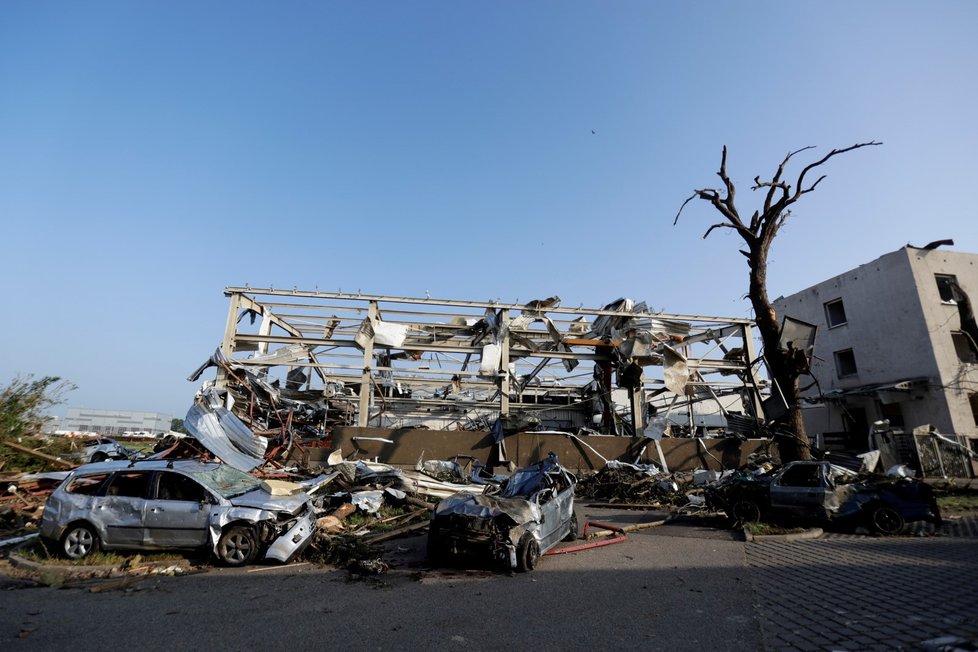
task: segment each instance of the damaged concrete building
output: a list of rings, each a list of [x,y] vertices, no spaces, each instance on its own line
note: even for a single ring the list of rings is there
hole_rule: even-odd
[[[197,381],[207,367],[217,367],[216,379],[205,382],[198,402],[223,403],[272,449],[311,464],[335,447],[394,464],[415,464],[419,458],[444,459],[461,454],[497,463],[527,464],[555,451],[573,468],[600,468],[607,457],[699,467],[736,466],[744,456],[769,441],[761,398],[765,383],[761,380],[750,320],[654,313],[643,303],[621,298],[599,309],[561,307],[558,297],[516,304],[240,287],[225,290],[230,302],[226,331],[217,352],[189,378]]]
[[[806,392],[810,403],[804,414],[807,432],[818,433],[817,443],[820,447],[867,451],[869,430],[874,422],[887,421],[891,430],[954,433],[954,439],[972,451],[978,450],[978,330],[973,310],[974,297],[978,296],[978,255],[938,249],[949,241],[940,241],[923,248],[908,246],[774,302],[778,314],[818,325],[817,351],[811,370],[817,383]],[[947,475],[938,468],[923,471],[928,475]]]

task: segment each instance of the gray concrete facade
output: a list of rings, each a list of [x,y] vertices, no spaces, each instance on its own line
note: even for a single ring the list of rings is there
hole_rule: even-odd
[[[119,435],[132,432],[148,433],[158,434],[168,432],[170,428],[172,417],[166,414],[136,411],[106,410],[83,408],[68,408],[65,417],[59,425],[58,432],[89,432],[104,435]]]
[[[961,301],[950,297],[947,282],[952,277],[973,303],[978,297],[978,254],[906,247],[774,302],[779,318],[787,316],[814,324],[819,327],[812,370],[826,401],[805,411],[808,433],[849,432],[855,437],[864,437],[870,422],[885,419],[906,432],[929,423],[945,434],[974,435],[978,432],[978,361],[962,330]],[[806,395],[819,396],[815,386]]]

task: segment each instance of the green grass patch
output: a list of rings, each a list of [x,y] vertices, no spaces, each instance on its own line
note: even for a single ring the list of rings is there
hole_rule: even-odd
[[[936,497],[938,505],[941,510],[956,511],[961,511],[978,510],[978,493],[956,493]]]
[[[186,558],[179,553],[163,552],[150,554],[101,551],[94,552],[82,559],[76,560],[67,559],[56,554],[46,546],[44,542],[35,541],[30,544],[18,550],[17,554],[27,560],[42,564],[68,567],[77,566],[98,566],[102,565],[123,566],[136,566],[147,563],[179,561]]]
[[[763,522],[750,522],[745,524],[745,527],[749,533],[755,536],[791,534],[799,534],[807,531],[807,528],[797,527],[789,527]]]

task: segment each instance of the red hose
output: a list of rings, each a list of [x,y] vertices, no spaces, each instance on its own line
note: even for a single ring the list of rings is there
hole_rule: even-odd
[[[586,521],[584,527],[584,538],[587,538],[590,526],[609,531],[618,532],[619,536],[615,537],[572,546],[552,549],[544,554],[552,555],[568,553],[586,550],[610,545],[624,541],[627,537],[626,533],[621,527],[604,523],[592,521]]]

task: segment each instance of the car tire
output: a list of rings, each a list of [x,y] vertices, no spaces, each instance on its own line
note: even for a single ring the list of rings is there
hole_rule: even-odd
[[[93,527],[85,523],[75,523],[67,528],[61,538],[59,552],[69,559],[74,560],[83,559],[99,549],[99,538]]]
[[[426,547],[426,555],[429,565],[434,566],[441,566],[445,560],[445,552],[439,537],[439,530],[433,526],[429,526],[429,530]]]
[[[902,532],[906,524],[905,520],[899,512],[893,508],[885,505],[877,507],[873,510],[870,516],[870,521],[872,529],[879,534],[888,535],[896,535]]]
[[[754,523],[759,521],[761,517],[761,512],[759,507],[755,501],[746,500],[739,500],[733,504],[730,514],[732,518],[745,523]]]
[[[567,542],[571,542],[577,540],[579,535],[578,522],[576,511],[572,513],[569,525],[569,530],[563,541]]]
[[[108,455],[103,452],[97,452],[90,457],[90,463],[97,463],[106,461],[108,459]]]
[[[532,571],[536,566],[541,555],[540,551],[539,544],[536,540],[530,533],[526,533],[520,540],[517,547],[517,571],[524,572]]]
[[[252,562],[257,554],[258,545],[254,530],[246,526],[239,525],[226,528],[219,539],[217,547],[217,557],[222,564],[232,567],[244,566]]]

